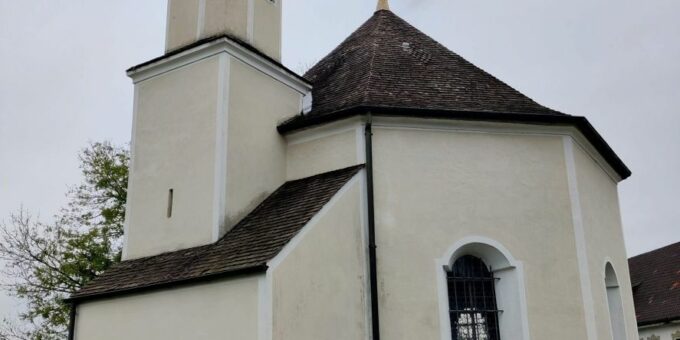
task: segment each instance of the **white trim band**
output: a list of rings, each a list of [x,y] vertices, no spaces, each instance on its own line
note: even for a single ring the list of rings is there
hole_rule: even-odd
[[[579,270],[580,284],[584,309],[586,327],[588,340],[597,340],[593,295],[591,287],[591,280],[588,262],[587,247],[581,207],[580,196],[578,189],[578,185],[574,152],[574,139],[566,135],[563,139],[565,163],[566,163],[569,193],[571,204],[572,220],[574,231],[577,258]]]
[[[238,60],[256,69],[287,86],[301,94],[305,95],[311,91],[312,87],[309,83],[295,76],[289,71],[226,37],[222,37],[190,49],[132,70],[127,73],[135,84],[199,61],[216,55],[222,53],[226,53]]]

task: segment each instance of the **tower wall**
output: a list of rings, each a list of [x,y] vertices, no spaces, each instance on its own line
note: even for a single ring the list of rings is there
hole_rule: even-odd
[[[209,243],[214,239],[213,230],[218,213],[215,196],[218,191],[215,170],[225,143],[217,143],[219,133],[227,126],[224,117],[226,104],[221,102],[225,92],[221,89],[227,83],[228,72],[218,56],[214,56],[135,84],[135,103],[132,144],[131,149],[132,156],[127,205],[124,255],[126,260]],[[170,190],[174,191],[171,203]]]
[[[275,60],[281,60],[281,32],[282,0],[168,0],[166,51],[170,52],[206,38],[222,35],[226,35],[250,44]]]
[[[244,50],[226,38],[200,46],[186,54],[160,61],[131,72],[135,85],[135,102],[131,169],[128,196],[124,253],[124,259],[138,258],[215,242],[273,191],[286,181],[286,141],[275,131],[278,122],[301,111],[302,97],[310,87],[278,66]]]
[[[279,122],[301,111],[302,93],[241,62],[235,59],[231,64],[230,88],[229,95],[226,172],[226,218],[222,234],[248,214],[265,198],[286,181],[286,142],[276,129]]]

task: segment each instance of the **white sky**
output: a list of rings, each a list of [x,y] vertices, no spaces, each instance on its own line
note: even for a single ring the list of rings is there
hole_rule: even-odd
[[[391,0],[393,11],[446,46],[546,106],[574,115],[585,115],[633,171],[633,177],[620,185],[621,210],[628,251],[631,256],[680,240],[680,175],[680,39],[680,2],[676,0],[573,0],[569,1],[517,0],[462,1],[458,0]],[[64,204],[67,186],[80,182],[77,152],[91,141],[111,140],[122,144],[130,139],[132,87],[123,70],[162,54],[165,30],[166,0],[0,0],[0,220],[22,205],[48,219]],[[319,1],[315,0],[284,0],[283,63],[298,71],[321,59],[372,14],[376,0]],[[11,314],[17,303],[0,295],[0,317]]]

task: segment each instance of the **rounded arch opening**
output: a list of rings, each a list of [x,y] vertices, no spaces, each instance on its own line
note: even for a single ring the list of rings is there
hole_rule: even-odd
[[[604,284],[605,284],[611,330],[613,340],[625,340],[626,338],[625,321],[621,294],[618,277],[614,268],[611,262],[606,262],[605,267]]]
[[[511,263],[515,261],[509,257],[509,254],[506,254],[498,248],[487,243],[477,242],[472,242],[460,246],[450,256],[448,261],[447,268],[450,271],[456,261],[460,258],[467,255],[476,257],[480,259],[488,266],[490,271],[494,272],[514,267],[515,266]]]
[[[451,306],[449,280],[448,275],[455,268],[457,260],[473,257],[480,260],[494,279],[494,290],[496,302],[496,308],[499,312],[497,316],[499,339],[514,339],[521,340],[528,339],[528,322],[523,267],[521,262],[516,260],[502,244],[494,240],[478,236],[472,236],[461,239],[451,246],[443,257],[438,260],[438,273],[440,281],[440,319],[442,331],[442,339],[456,339],[454,332],[458,329],[451,318],[452,305]]]

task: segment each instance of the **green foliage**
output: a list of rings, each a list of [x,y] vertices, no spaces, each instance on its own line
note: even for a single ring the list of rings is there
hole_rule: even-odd
[[[48,224],[41,222],[22,208],[9,218],[9,222],[0,224],[0,259],[6,263],[1,283],[3,288],[26,304],[26,311],[17,316],[25,323],[20,327],[6,321],[0,327],[0,340],[11,339],[51,340],[65,338],[69,320],[69,307],[61,301],[120,260],[127,189],[129,155],[126,148],[117,147],[106,142],[92,144],[79,154],[84,183],[70,189],[67,195],[70,203],[55,217],[55,222]]]

